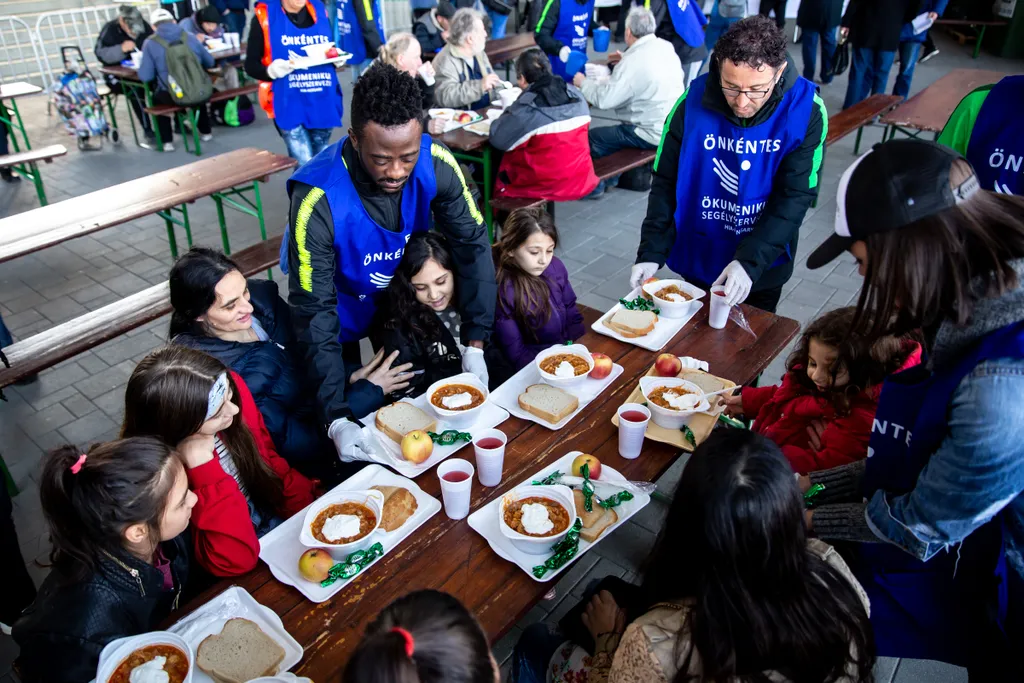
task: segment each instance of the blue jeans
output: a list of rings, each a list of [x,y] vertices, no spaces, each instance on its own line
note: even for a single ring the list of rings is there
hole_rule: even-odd
[[[12,337],[1,316],[0,317],[0,349],[9,346],[13,343]]]
[[[591,128],[589,132],[589,140],[591,156],[596,159],[609,155],[619,150],[628,148],[645,149],[655,149],[657,145],[652,144],[635,134],[636,126],[630,124],[622,123],[617,125],[595,128]],[[592,193],[596,196],[604,192],[607,187],[617,185],[619,176],[615,176],[605,180],[601,180]]]
[[[820,36],[821,42],[821,82],[826,85],[832,81],[832,76],[830,72],[836,47],[836,27],[820,32],[804,30],[801,37],[803,61],[804,65],[803,72],[804,78],[813,81],[816,63],[816,54]]]
[[[861,101],[874,94],[885,93],[888,77],[895,58],[895,52],[887,51],[878,51],[867,48],[853,47],[849,72],[849,81],[843,110]]]
[[[321,151],[329,144],[333,129],[309,129],[299,126],[289,130],[277,129],[285,143],[289,156],[297,160],[300,167],[311,159]]]
[[[543,623],[537,623],[526,628],[515,646],[512,659],[511,683],[547,683],[547,669],[552,657],[562,644],[566,642],[566,638],[555,628]]]
[[[244,10],[230,10],[228,14],[222,17],[222,22],[225,26],[227,32],[236,33],[241,37],[244,33],[246,26],[246,14]]]
[[[510,14],[501,14],[490,8],[486,8],[487,15],[490,17],[492,24],[491,39],[496,39],[506,37],[506,27]]]
[[[901,97],[905,99],[908,97],[914,72],[922,47],[922,43],[911,41],[900,42],[899,52],[900,56],[900,68],[893,89],[893,94]]]

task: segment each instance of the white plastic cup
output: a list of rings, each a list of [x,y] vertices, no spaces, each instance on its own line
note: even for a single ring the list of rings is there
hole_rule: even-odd
[[[619,455],[626,459],[636,459],[641,452],[647,426],[651,418],[651,414],[648,408],[640,404],[634,403],[626,403],[619,407],[617,414],[619,422]],[[628,420],[623,417],[624,412],[636,411],[644,415],[645,419],[641,422]]]
[[[442,494],[444,509],[449,518],[457,520],[465,518],[469,512],[473,476],[475,472],[473,465],[465,459],[452,458],[444,461],[437,468]],[[451,481],[445,476],[463,472],[466,476],[458,481]]]
[[[709,326],[715,329],[723,329],[727,324],[731,307],[727,304],[724,292],[724,287],[718,286],[710,288],[710,297]]]
[[[238,33],[231,32],[233,33],[225,33],[224,36],[229,46],[235,48],[240,48],[240,37]]]
[[[429,87],[435,85],[435,73],[430,62],[424,62],[417,70],[419,77],[423,79],[424,83]]]
[[[498,95],[502,108],[506,108],[515,102],[519,94],[513,89],[509,88],[498,91]]]
[[[477,475],[481,484],[488,487],[496,486],[502,481],[503,465],[507,436],[501,431],[497,429],[480,430],[475,434],[473,443],[475,454]],[[478,444],[484,439],[496,439],[500,441],[500,445],[494,448],[483,448]]]

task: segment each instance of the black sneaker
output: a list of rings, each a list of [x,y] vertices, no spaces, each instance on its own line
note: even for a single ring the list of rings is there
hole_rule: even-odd
[[[922,55],[919,60],[919,63],[923,63],[927,61],[933,57],[939,54],[940,51],[937,47],[927,52]]]
[[[156,138],[155,134],[150,131],[144,131],[144,136],[143,140],[139,142],[139,146],[143,148],[153,150],[157,149]]]
[[[0,171],[0,177],[4,182],[11,183],[16,183],[21,182],[22,178],[18,175],[14,174],[10,169],[4,169]]]

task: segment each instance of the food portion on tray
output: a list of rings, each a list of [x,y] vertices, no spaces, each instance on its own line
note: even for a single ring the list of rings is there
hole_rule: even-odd
[[[623,298],[604,315],[592,325],[592,330],[652,351],[659,351],[701,310],[706,292],[681,279],[661,280],[650,278]]]
[[[444,121],[444,132],[458,129],[484,120],[484,116],[474,111],[468,110],[458,110],[450,108],[433,108],[428,110],[428,115],[433,119]]]
[[[285,650],[256,623],[246,618],[234,618],[227,621],[220,633],[207,636],[199,645],[196,652],[197,666],[219,683],[245,683],[254,679],[279,673],[279,666],[286,656]]]

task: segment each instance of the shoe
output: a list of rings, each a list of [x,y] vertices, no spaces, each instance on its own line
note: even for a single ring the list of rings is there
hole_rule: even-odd
[[[6,168],[4,172],[0,172],[0,177],[4,182],[11,183],[17,183],[21,182],[22,178],[18,175],[15,174]]]
[[[595,200],[599,199],[605,192],[608,186],[608,184],[603,180],[601,180],[592,192],[582,198],[584,200]]]
[[[202,134],[200,135],[200,139],[202,142],[206,142],[211,141],[213,137],[212,133],[207,133],[209,134]]]
[[[143,148],[153,150],[157,149],[156,141],[156,137],[154,133],[150,131],[144,131],[144,136],[143,140],[139,142],[139,146]]]
[[[162,148],[164,152],[173,152],[175,149],[173,143],[167,142],[168,143],[164,143]]]
[[[919,63],[923,63],[927,61],[933,57],[939,54],[940,50],[937,48],[933,49],[933,50],[922,55],[919,60]]]

